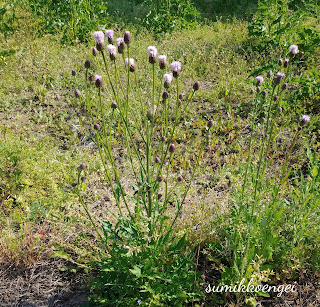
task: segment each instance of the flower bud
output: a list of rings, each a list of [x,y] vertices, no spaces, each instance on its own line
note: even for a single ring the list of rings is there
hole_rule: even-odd
[[[96,42],[96,48],[98,51],[102,51],[103,50],[105,46],[104,41],[104,33],[101,31],[98,31],[94,32],[94,38]]]
[[[132,40],[132,39],[130,31],[125,31],[124,36],[124,41],[128,46]]]
[[[304,55],[304,52],[303,51],[299,53],[299,58],[302,59]]]
[[[296,45],[291,45],[289,48],[289,56],[291,57],[295,56],[298,52],[298,46]]]
[[[158,58],[159,65],[160,69],[164,69],[165,68],[167,63],[166,60],[166,55],[159,55]]]
[[[258,86],[262,84],[264,80],[265,79],[261,76],[257,76],[256,79],[257,83],[255,84]]]
[[[259,93],[261,91],[261,87],[259,86],[257,86],[256,91]]]
[[[279,96],[274,96],[274,99],[272,100],[277,101],[279,98]]]
[[[179,95],[179,99],[181,99],[181,101],[184,97],[184,93],[180,93]]]
[[[117,108],[117,104],[114,100],[111,105],[112,110],[113,109],[116,109]]]
[[[262,96],[265,98],[267,95],[267,91],[265,90],[263,91],[262,92]]]
[[[178,182],[181,182],[183,180],[182,176],[180,176],[177,178]]]
[[[97,88],[101,88],[102,86],[102,76],[99,75],[95,75],[95,84]]]
[[[125,48],[125,43],[123,38],[121,37],[116,39],[116,43],[118,50],[119,53],[123,53]]]
[[[193,86],[194,91],[195,91],[199,90],[200,86],[200,82],[198,81],[194,83]]]
[[[83,182],[85,182],[86,178],[86,177],[83,176],[79,179]]]
[[[273,76],[273,73],[270,69],[267,74],[267,77],[270,78]]]
[[[289,59],[285,59],[284,64],[284,68],[287,68],[289,65]]]
[[[93,46],[92,51],[93,56],[96,56],[98,53],[98,51],[96,47],[94,47]]]
[[[150,191],[151,189],[151,187],[149,185],[146,187],[147,191]]]
[[[92,75],[90,75],[89,78],[88,78],[90,82],[93,82],[94,80],[94,76]]]
[[[164,181],[163,180],[163,177],[159,176],[158,178],[157,176],[157,181],[160,182]]]
[[[163,100],[164,100],[168,99],[169,95],[167,91],[164,91],[162,95]]]
[[[160,163],[160,161],[161,161],[159,157],[156,157],[155,160],[156,163]]]
[[[210,119],[207,124],[207,125],[209,128],[213,127],[214,123],[215,122],[211,119]]]
[[[156,60],[157,50],[155,46],[150,46],[147,48],[147,52],[149,57],[149,63],[154,64],[156,63]]]
[[[74,92],[75,97],[77,98],[81,97],[81,93],[79,89],[76,89]]]
[[[127,57],[125,60],[125,64],[126,66],[130,65],[130,69],[129,67],[130,72],[134,72],[135,70],[135,63],[133,58],[128,59]]]
[[[254,94],[254,89],[251,89],[250,92],[250,94]]]
[[[173,75],[171,74],[164,74],[163,81],[164,79],[164,86],[165,88],[169,88],[173,79]]]
[[[81,170],[84,170],[86,168],[86,164],[85,163],[81,163],[78,168]]]
[[[282,86],[283,91],[284,90],[287,89],[288,84],[286,83],[285,82]]]
[[[285,77],[285,74],[280,72],[278,72],[276,78],[274,78],[274,83],[276,84],[280,84],[281,80]]]
[[[89,69],[91,65],[90,60],[86,60],[84,66],[86,69]]]
[[[162,136],[161,139],[162,142],[166,142],[166,140],[167,140],[165,136]]]
[[[98,131],[100,130],[100,126],[97,122],[94,126],[94,129]]]
[[[281,66],[283,65],[283,60],[280,58],[278,62],[278,65]]]
[[[74,70],[72,70],[71,74],[73,75],[71,76],[76,76],[76,71]]]
[[[110,44],[107,46],[107,50],[109,53],[110,58],[113,62],[116,59],[117,49],[114,45]]]
[[[175,151],[176,147],[173,143],[169,146],[169,152],[173,153]]]

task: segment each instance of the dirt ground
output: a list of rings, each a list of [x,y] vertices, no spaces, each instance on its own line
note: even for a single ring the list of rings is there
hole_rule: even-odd
[[[59,307],[81,306],[87,302],[89,293],[85,286],[84,275],[77,273],[73,273],[68,270],[60,270],[69,265],[65,260],[55,260],[38,263],[28,266],[20,267],[16,267],[5,265],[0,266],[0,306],[3,307]]]

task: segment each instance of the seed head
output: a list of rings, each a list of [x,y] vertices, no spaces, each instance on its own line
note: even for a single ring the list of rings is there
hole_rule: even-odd
[[[111,105],[112,110],[113,109],[116,109],[117,108],[117,104],[114,100]]]
[[[301,118],[301,124],[303,125],[310,121],[310,117],[307,115],[303,115]]]
[[[84,66],[86,69],[89,69],[91,65],[90,60],[86,60]]]
[[[74,92],[74,94],[76,98],[80,98],[81,97],[81,93],[79,89],[76,89]]]
[[[169,74],[164,74],[163,81],[164,79],[164,86],[165,88],[169,88],[173,79],[173,75],[171,73]]]
[[[95,75],[95,84],[97,88],[101,88],[102,86],[102,76],[100,75]]]
[[[296,45],[291,45],[289,48],[289,55],[292,57],[297,54],[299,50],[298,51],[298,46]]]
[[[200,86],[200,82],[198,81],[194,83],[193,86],[194,91],[195,91],[199,90]]]
[[[125,60],[125,65],[128,66],[129,64],[130,68],[130,72],[134,72],[135,70],[135,63],[133,58],[128,59],[127,57]]]
[[[116,43],[118,50],[119,53],[123,53],[125,48],[125,43],[123,38],[121,37],[116,39]]]
[[[149,63],[154,64],[156,63],[157,49],[155,46],[150,46],[147,48],[147,52],[149,57]]]
[[[166,61],[166,57],[167,59],[166,55],[159,55],[158,58],[159,65],[160,69],[164,69],[166,66],[167,62]]]
[[[113,62],[116,59],[117,49],[114,45],[110,44],[108,45],[107,46],[107,50],[109,53],[110,58]]]
[[[96,42],[96,47],[98,51],[102,51],[103,50],[105,45],[104,42],[104,35],[102,31],[95,31],[93,35]]]
[[[179,61],[175,61],[171,63],[172,73],[173,73],[173,77],[177,78],[179,75],[181,71],[181,63]]]
[[[107,37],[109,45],[110,44],[112,44],[114,40],[114,31],[110,29],[109,29],[105,31],[105,36]]]
[[[130,31],[125,31],[124,36],[124,41],[128,46],[132,40],[132,39]]]
[[[169,152],[173,153],[175,151],[176,147],[173,143],[169,146]]]

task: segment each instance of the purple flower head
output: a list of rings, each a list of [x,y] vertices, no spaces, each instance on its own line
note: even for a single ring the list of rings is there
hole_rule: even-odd
[[[171,63],[171,67],[173,72],[173,77],[177,78],[181,71],[181,63],[179,61],[175,61]]]
[[[289,65],[289,59],[285,59],[284,64],[284,68],[287,68]]]
[[[98,131],[100,130],[100,126],[97,122],[94,126],[94,129]]]
[[[147,48],[147,52],[149,57],[149,61],[151,64],[155,64],[156,63],[157,49],[155,46],[150,46]]]
[[[132,40],[132,39],[130,31],[125,31],[124,36],[124,41],[128,46]]]
[[[305,124],[310,121],[310,117],[307,115],[303,115],[301,118],[301,123],[304,124]]]
[[[125,66],[128,66],[129,65],[130,72],[134,72],[135,70],[135,63],[133,58],[128,59],[127,57],[125,60]]]
[[[105,36],[107,37],[109,45],[110,44],[112,44],[114,40],[114,31],[111,29],[109,29],[105,31]]]
[[[96,47],[98,51],[102,51],[104,47],[104,33],[101,31],[95,31],[93,35],[96,42]]]
[[[164,181],[163,180],[163,177],[159,176],[158,178],[157,176],[157,181],[160,182]]]
[[[198,81],[194,83],[193,86],[194,91],[196,91],[200,89],[200,82]]]
[[[110,44],[108,45],[107,46],[107,50],[109,53],[110,58],[113,62],[116,59],[117,49],[114,45]]]
[[[164,74],[163,80],[164,82],[164,86],[165,88],[169,88],[173,79],[173,75],[171,73],[169,74]]]
[[[81,97],[81,93],[79,89],[76,89],[74,92],[76,98],[77,98]]]
[[[86,168],[86,164],[85,163],[81,163],[78,168],[81,170],[84,170]]]
[[[296,45],[291,45],[289,48],[289,55],[292,57],[297,54],[299,50],[298,51],[298,46]]]
[[[95,84],[97,88],[103,87],[102,86],[102,76],[100,75],[95,75]]]
[[[119,53],[123,53],[123,52],[125,48],[125,43],[123,38],[121,37],[116,39],[116,43],[118,50]]]
[[[280,84],[281,80],[285,77],[285,74],[281,72],[278,72],[276,78],[274,80],[275,84]]]
[[[255,84],[258,86],[262,84],[264,80],[265,79],[261,76],[257,76],[256,79],[257,83]]]
[[[166,55],[159,55],[158,58],[159,65],[160,69],[164,69],[165,68],[167,63],[166,60]]]
[[[181,182],[183,180],[182,176],[180,176],[177,178],[178,182]]]
[[[86,69],[89,69],[91,65],[90,60],[86,60],[84,66]]]

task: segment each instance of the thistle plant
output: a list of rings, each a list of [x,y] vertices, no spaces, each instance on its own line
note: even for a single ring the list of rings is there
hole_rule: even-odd
[[[302,129],[310,120],[309,115],[302,115],[298,123],[291,123],[291,128],[295,126],[292,137],[283,154],[283,160],[278,164],[279,153],[277,149],[276,140],[281,128],[277,123],[284,106],[283,101],[290,82],[292,73],[291,66],[298,53],[298,47],[294,45],[289,48],[290,59],[277,61],[281,70],[277,72],[268,71],[266,78],[260,75],[255,78],[256,90],[250,93],[255,93],[255,98],[251,106],[248,118],[250,125],[250,134],[241,184],[239,189],[234,194],[235,209],[231,212],[230,227],[229,248],[232,252],[230,256],[230,269],[225,269],[222,279],[226,284],[240,282],[243,278],[247,284],[255,273],[252,269],[255,263],[261,262],[261,265],[273,261],[274,254],[277,250],[280,237],[281,221],[284,210],[283,189],[285,188],[291,171],[290,158]],[[268,267],[259,278],[256,278],[256,283],[267,282],[272,272]],[[270,166],[277,171],[270,179]],[[263,119],[259,124],[259,117],[263,114]],[[241,295],[237,293],[237,299],[241,301]]]
[[[164,54],[157,56],[157,47],[149,46],[146,51],[146,65],[150,66],[151,80],[139,76],[139,69],[131,52],[132,37],[129,31],[125,32],[124,37],[117,38],[114,46],[113,31],[108,29],[105,33],[109,44],[105,47],[104,34],[101,30],[94,33],[96,45],[92,50],[100,70],[96,72],[91,71],[91,65],[85,64],[86,91],[84,96],[75,95],[84,100],[85,110],[90,124],[81,123],[96,145],[104,170],[104,175],[112,192],[117,212],[109,211],[116,222],[102,221],[104,239],[99,229],[100,225],[94,219],[84,200],[84,189],[80,182],[84,168],[80,166],[78,170],[78,181],[75,190],[84,209],[111,259],[118,262],[124,250],[138,256],[146,250],[153,261],[162,254],[171,253],[181,254],[184,248],[184,237],[175,239],[172,233],[176,222],[180,214],[198,167],[201,154],[208,138],[204,137],[197,153],[195,153],[194,163],[190,171],[191,175],[187,176],[174,172],[172,167],[180,147],[175,141],[176,132],[180,123],[180,119],[188,110],[190,102],[200,87],[200,82],[195,82],[187,99],[181,104],[182,94],[179,89],[179,77],[182,72],[181,62],[175,61],[170,64],[171,70],[167,71],[167,58]],[[130,166],[126,173],[122,174],[116,160],[120,146],[123,150]],[[142,81],[150,85],[150,97],[144,97],[138,82]],[[130,178],[133,193],[124,182],[123,177]],[[204,129],[207,134],[214,123],[211,119]],[[146,259],[142,260],[135,264],[141,269]],[[128,226],[136,236],[127,235]],[[94,84],[88,79],[95,73]],[[175,213],[169,204],[173,202],[175,206]],[[191,288],[188,293],[192,293],[193,281],[190,281]]]

